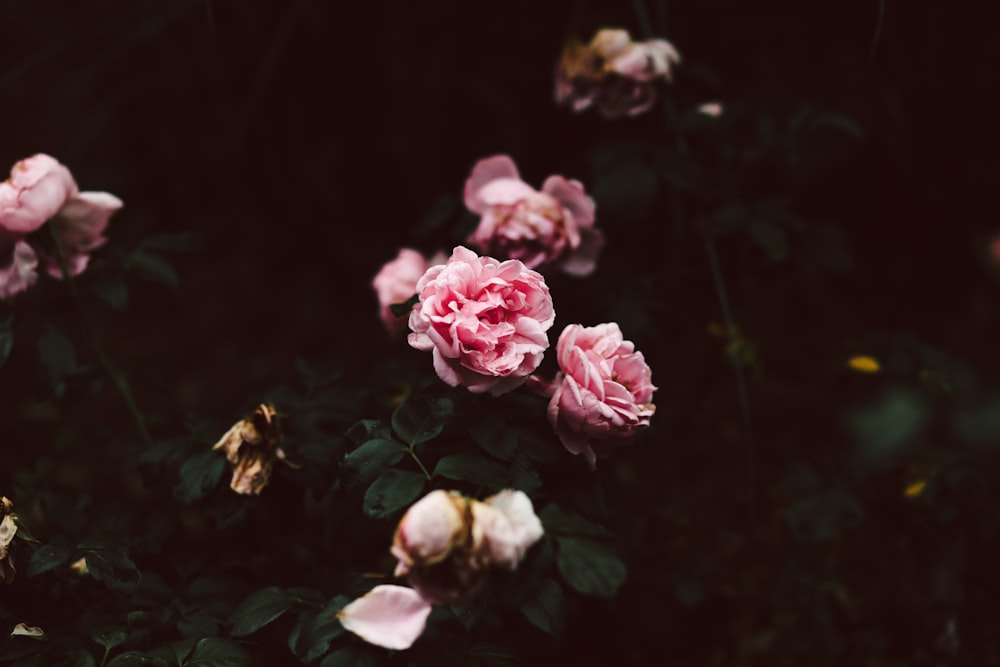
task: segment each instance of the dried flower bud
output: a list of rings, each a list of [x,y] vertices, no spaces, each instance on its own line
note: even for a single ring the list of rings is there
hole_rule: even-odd
[[[262,403],[248,416],[231,427],[213,447],[213,450],[223,449],[233,472],[230,487],[237,493],[247,495],[258,495],[269,482],[274,461],[278,460],[293,467],[297,467],[286,460],[285,452],[279,447],[282,437],[275,408],[272,404]]]
[[[17,514],[12,512],[13,503],[8,498],[0,496],[0,582],[8,584],[12,582],[16,574],[16,570],[10,550],[10,546],[17,531]]]

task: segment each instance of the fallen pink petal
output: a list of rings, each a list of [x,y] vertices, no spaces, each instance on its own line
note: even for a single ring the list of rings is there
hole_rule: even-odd
[[[409,649],[424,631],[432,605],[411,588],[394,585],[378,585],[364,596],[353,601],[338,612],[337,616],[343,626],[369,643],[389,649],[402,650]]]

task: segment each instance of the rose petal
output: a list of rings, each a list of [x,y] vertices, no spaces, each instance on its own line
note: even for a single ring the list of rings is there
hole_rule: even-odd
[[[379,585],[364,596],[346,605],[337,615],[343,626],[369,643],[386,648],[400,650],[408,649],[424,631],[432,606],[413,589],[395,585]]]

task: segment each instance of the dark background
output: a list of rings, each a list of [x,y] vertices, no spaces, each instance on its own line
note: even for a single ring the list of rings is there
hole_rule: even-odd
[[[654,116],[611,122],[554,108],[551,73],[565,38],[611,24],[639,30],[628,2],[385,3],[178,1],[0,3],[0,165],[45,151],[69,166],[83,190],[108,190],[126,202],[109,227],[110,247],[126,248],[155,233],[197,231],[204,241],[199,252],[171,256],[182,279],[177,291],[142,282],[132,287],[127,315],[108,313],[100,326],[111,334],[114,356],[130,370],[140,403],[167,432],[170,413],[234,414],[251,396],[291,374],[295,357],[340,361],[357,377],[382,359],[386,345],[369,280],[402,244],[432,251],[451,242],[447,232],[422,238],[414,231],[441,195],[457,196],[475,160],[501,151],[514,156],[529,184],[555,172],[587,181],[586,151],[604,138],[648,136]],[[849,272],[805,276],[791,263],[764,263],[729,239],[718,250],[736,316],[769,369],[750,386],[756,427],[757,493],[765,505],[790,460],[836,467],[835,406],[853,380],[817,385],[819,373],[872,332],[905,332],[964,359],[985,387],[995,386],[1000,356],[992,352],[1000,332],[997,273],[985,248],[998,231],[995,103],[997,42],[987,18],[933,2],[699,2],[646,3],[652,19],[685,57],[672,93],[683,106],[711,100],[769,111],[804,102],[837,109],[855,118],[866,136],[808,188],[808,212],[841,228],[853,260]],[[630,582],[608,617],[579,623],[568,644],[575,652],[639,662],[658,650],[684,664],[720,664],[776,627],[797,629],[796,603],[768,564],[822,561],[808,576],[848,582],[854,599],[830,612],[840,646],[807,649],[862,664],[942,664],[934,646],[948,618],[961,617],[966,664],[997,664],[996,605],[983,591],[997,590],[984,554],[998,545],[996,535],[976,523],[949,528],[908,515],[897,496],[905,465],[890,471],[892,492],[860,488],[870,519],[849,542],[790,547],[768,508],[755,534],[747,532],[746,470],[730,425],[739,423],[733,375],[704,328],[720,317],[703,246],[689,236],[679,242],[654,218],[626,226],[604,225],[610,245],[594,280],[628,286],[646,279],[647,326],[625,331],[646,354],[659,387],[656,440],[611,469],[611,499],[629,519],[622,526],[631,569]],[[16,406],[33,354],[18,348],[0,379],[0,399]],[[31,429],[13,433],[4,444],[29,459]],[[922,587],[940,573],[962,592],[937,595]],[[699,411],[709,395],[721,401],[729,423]],[[59,296],[24,301],[25,322]],[[784,648],[766,664],[796,664],[801,655]],[[104,413],[125,418],[112,395]],[[940,543],[964,544],[957,557]],[[578,293],[574,314],[589,312]],[[667,257],[682,269],[663,269]]]

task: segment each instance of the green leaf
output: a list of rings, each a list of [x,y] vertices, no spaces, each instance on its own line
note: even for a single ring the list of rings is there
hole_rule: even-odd
[[[182,458],[191,442],[191,439],[187,437],[181,437],[160,441],[145,449],[141,452],[138,458],[138,463],[150,466],[160,466],[172,464]]]
[[[140,580],[140,573],[136,565],[127,555],[126,547],[96,540],[82,543],[76,547],[83,553],[90,576],[104,584],[109,589],[127,596],[133,593]]]
[[[74,551],[69,545],[46,544],[39,547],[31,556],[28,566],[27,575],[29,578],[56,568],[64,564],[70,557]]]
[[[119,278],[103,278],[94,282],[93,287],[95,294],[103,301],[113,308],[118,309],[123,309],[127,307],[128,303],[128,292],[124,281]]]
[[[242,637],[253,633],[280,617],[295,605],[295,598],[282,588],[276,587],[268,587],[255,592],[248,597],[233,611],[228,620],[231,630],[231,635],[235,637]]]
[[[203,497],[216,486],[226,466],[225,458],[219,451],[208,450],[187,460],[180,468],[180,480],[174,491],[174,496],[184,504],[189,504]]]
[[[518,446],[518,439],[517,434],[507,423],[503,418],[493,413],[487,413],[474,419],[468,430],[471,437],[484,451],[498,459],[508,461],[512,459]]]
[[[547,533],[555,535],[603,538],[613,538],[612,534],[604,527],[581,517],[568,513],[556,504],[550,504],[541,510],[539,517]]]
[[[564,629],[565,623],[564,594],[561,587],[554,580],[545,580],[536,596],[527,602],[521,609],[521,613],[534,625],[546,633],[558,638]]]
[[[123,263],[126,269],[132,270],[148,280],[174,289],[179,283],[179,277],[171,264],[161,256],[142,249],[137,249],[127,256]]]
[[[860,445],[859,456],[862,463],[877,466],[889,463],[899,457],[910,443],[922,432],[929,418],[927,401],[919,394],[907,389],[900,389],[888,393],[878,398],[876,402],[856,410],[848,416],[847,428]]]
[[[295,656],[304,662],[310,662],[328,651],[332,640],[346,631],[334,615],[350,601],[346,596],[338,596],[333,599],[320,611],[307,611],[301,614],[293,627],[288,639],[289,647]]]
[[[147,652],[147,655],[163,660],[172,666],[181,665],[190,654],[199,640],[193,638],[172,642],[166,645],[158,647],[152,650]]]
[[[833,488],[800,499],[786,509],[785,516],[792,534],[799,540],[819,542],[835,538],[845,529],[851,528],[861,523],[864,518],[864,510],[858,501],[844,488]]]
[[[821,129],[826,128],[836,130],[857,139],[864,139],[864,132],[860,126],[851,118],[843,114],[829,113],[814,118],[809,124],[810,129]]]
[[[481,643],[470,648],[469,655],[480,659],[480,664],[484,664],[488,667],[517,667],[518,663],[518,658],[506,648],[497,644],[489,643]]]
[[[402,444],[394,440],[378,438],[367,441],[345,456],[342,465],[355,472],[355,479],[357,483],[364,483],[369,482],[387,469],[401,460],[406,454],[406,449]]]
[[[4,364],[9,357],[13,344],[14,339],[13,326],[13,316],[9,316],[6,320],[0,321],[0,367]]]
[[[609,599],[613,598],[627,577],[627,567],[610,549],[599,543],[586,539],[571,537],[556,537],[557,551],[557,567],[564,580],[576,591],[585,595]]]
[[[80,649],[71,656],[72,662],[68,663],[68,667],[96,667],[96,663],[93,657],[90,653]]]
[[[423,474],[415,472],[390,469],[377,478],[365,493],[363,501],[363,511],[366,516],[377,519],[386,517],[408,505],[418,497],[423,490],[427,481]]]
[[[730,204],[719,207],[706,217],[699,220],[698,225],[702,232],[712,236],[720,236],[738,231],[746,227],[751,219],[747,206],[739,204]]]
[[[392,435],[391,428],[379,420],[369,419],[362,419],[356,423],[346,431],[345,436],[356,444],[360,444],[369,440],[376,439],[391,439]]]
[[[134,651],[130,651],[119,655],[106,664],[106,667],[175,667],[178,663],[176,662],[172,663],[159,656],[148,653]]]
[[[497,462],[475,454],[454,454],[442,458],[435,467],[434,474],[454,480],[467,481],[491,489],[501,489],[510,484],[510,477],[506,468]]]
[[[404,302],[391,304],[390,307],[390,312],[397,317],[409,314],[415,304],[419,302],[419,294],[415,294]]]
[[[115,626],[102,629],[91,636],[93,640],[108,650],[117,647],[126,641],[128,637],[128,631],[124,628]]]
[[[241,645],[234,641],[222,638],[206,638],[198,641],[184,666],[189,667],[244,667],[251,664],[251,656]]]
[[[392,416],[392,426],[396,433],[403,441],[412,446],[431,440],[442,432],[446,422],[453,412],[454,405],[450,398],[443,397],[435,399],[422,394],[418,394],[409,398],[397,407]]]
[[[76,357],[73,343],[69,337],[59,329],[49,324],[38,341],[38,349],[41,362],[48,372],[53,381],[60,381],[72,373],[76,368]]]
[[[379,664],[370,650],[361,647],[349,646],[340,649],[325,657],[318,667],[375,667]]]
[[[518,449],[518,454],[538,463],[549,464],[562,460],[565,452],[562,446],[551,432],[544,435],[535,431],[521,428],[517,429]]]

